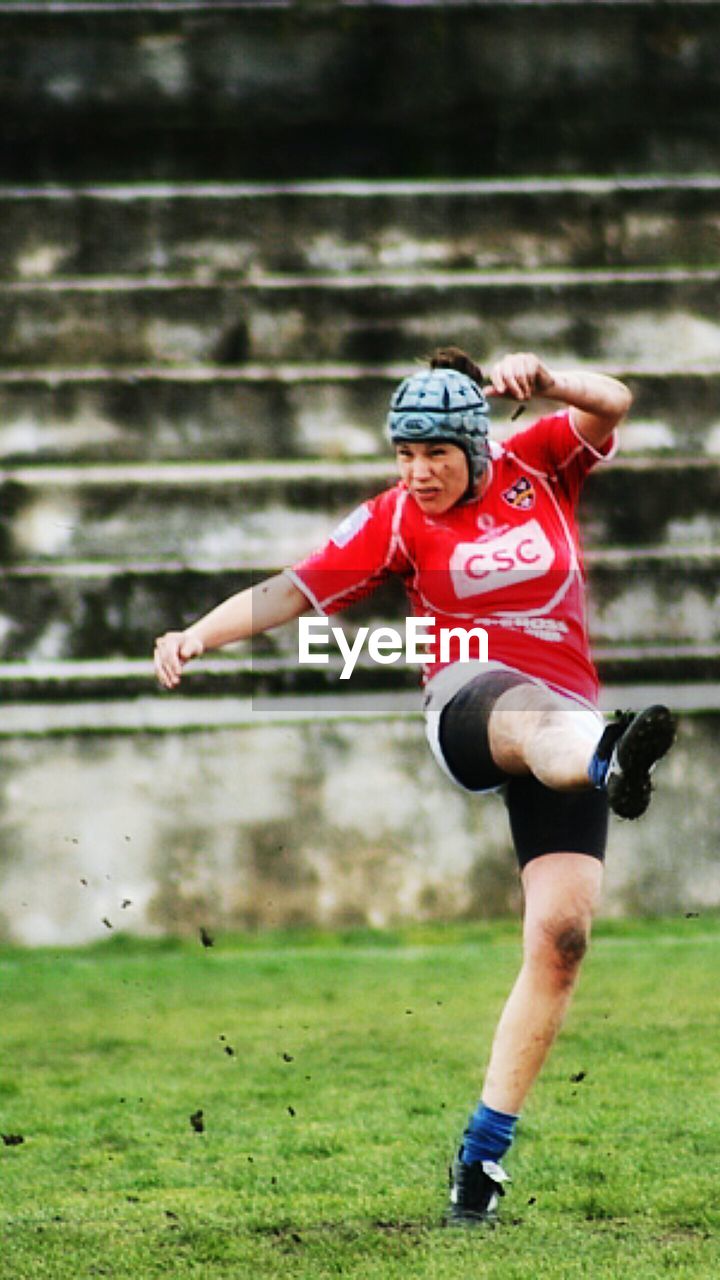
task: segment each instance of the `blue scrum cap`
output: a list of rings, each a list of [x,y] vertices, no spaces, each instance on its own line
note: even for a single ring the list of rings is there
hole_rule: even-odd
[[[451,443],[463,449],[467,457],[472,488],[487,468],[489,454],[488,439],[488,403],[477,383],[467,375],[454,369],[436,368],[413,373],[399,385],[392,397],[386,430],[392,443],[438,441]]]

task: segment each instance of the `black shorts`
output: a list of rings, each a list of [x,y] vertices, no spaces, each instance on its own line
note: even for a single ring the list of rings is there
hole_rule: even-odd
[[[439,726],[439,743],[449,770],[461,785],[472,792],[502,788],[508,812],[515,849],[521,868],[534,858],[555,852],[578,852],[604,861],[608,827],[608,803],[605,793],[592,788],[575,791],[558,791],[546,787],[532,775],[513,776],[506,773],[493,762],[488,739],[488,722],[491,709],[498,697],[509,688],[530,682],[519,673],[496,671],[478,675],[463,686],[442,711]]]

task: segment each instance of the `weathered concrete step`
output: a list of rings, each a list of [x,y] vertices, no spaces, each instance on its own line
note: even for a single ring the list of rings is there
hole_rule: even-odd
[[[394,480],[392,461],[350,463],[241,463],[137,465],[31,468],[0,472],[0,551],[7,559],[114,559],[120,546],[128,559],[177,560],[228,567],[294,560],[327,537],[337,519],[363,495],[381,490]]]
[[[0,460],[7,462],[42,460],[90,461],[279,458],[371,456],[379,452],[388,456],[383,433],[391,390],[408,371],[407,365],[265,365],[213,366],[173,369],[164,368],[0,370]],[[691,401],[706,399],[702,390]]]
[[[486,358],[510,349],[538,347],[551,359],[583,359],[616,364],[654,360],[662,349],[673,366],[716,360],[720,342],[717,308],[719,269],[609,270],[518,272],[393,272],[357,277],[268,277],[259,282],[202,284],[164,279],[114,278],[0,285],[0,322],[5,336],[0,361],[6,366],[154,363],[169,366],[273,360],[391,361],[416,358],[438,343],[455,342]]]
[[[422,704],[418,689],[353,693],[348,687],[341,691],[256,697],[166,695],[157,691],[138,697],[93,701],[40,702],[30,701],[9,704],[0,719],[0,740],[74,735],[107,738],[120,735],[208,732],[212,734],[240,728],[261,731],[271,725],[395,720],[400,722],[422,720]],[[709,681],[652,681],[627,684],[620,682],[603,686],[599,706],[609,716],[620,706],[639,708],[660,701],[679,714],[715,717],[720,710],[720,684]]]
[[[270,698],[336,695],[341,704],[347,693],[353,706],[358,695],[397,694],[418,689],[418,669],[402,664],[382,666],[360,657],[347,681],[341,681],[342,661],[332,657],[326,666],[301,666],[281,657],[226,658],[206,657],[193,668],[173,697],[186,701],[208,700],[249,699],[262,705]],[[97,703],[168,697],[156,688],[149,658],[0,664],[0,703],[4,710],[17,704],[54,706],[58,704]],[[716,691],[720,680],[720,644],[597,645],[593,653],[603,684],[621,686],[663,682],[679,685],[706,683]],[[56,717],[49,716],[49,728]]]
[[[125,698],[115,702],[102,699],[98,702],[73,701],[40,703],[32,701],[8,705],[0,721],[0,740],[75,734],[97,736],[143,733],[181,733],[207,730],[220,732],[235,728],[257,728],[275,723],[304,723],[319,720],[332,723],[342,720],[422,719],[421,702],[417,690],[390,693],[364,693],[357,695],[345,690],[339,698],[335,694],[279,697],[167,697],[156,691],[140,697]]]
[[[392,365],[256,365],[222,369],[214,366],[185,369],[141,368],[119,370],[85,369],[0,370],[0,463],[189,460],[326,457],[330,458],[387,455],[384,426],[391,391],[408,370],[408,363]],[[635,397],[631,418],[623,429],[623,452],[667,450],[720,454],[720,370],[716,361],[710,368],[693,372],[665,363],[665,367],[603,367],[628,382]],[[499,439],[515,428],[510,407],[498,402],[493,407],[493,434]]]
[[[133,658],[147,662],[154,636],[172,627],[184,627],[227,596],[274,572],[273,568],[219,571],[212,567],[191,569],[166,562],[159,566],[69,565],[48,569],[23,567],[4,573],[0,621],[0,660],[24,663]],[[666,663],[668,650],[680,655],[720,642],[720,553],[680,547],[662,552],[594,551],[587,555],[590,589],[590,629],[595,646],[641,650],[652,648],[659,660]],[[334,620],[351,639],[359,626],[391,622],[396,628],[407,613],[407,601],[399,581],[393,580]],[[298,630],[294,623],[240,647],[242,660],[279,661],[290,676],[298,663]]]
[[[0,254],[0,278],[19,280],[162,274],[202,281],[293,272],[373,272],[384,269],[500,269],[515,268],[716,265],[720,257],[720,178],[713,176],[651,177],[362,182],[339,180],[315,183],[142,185],[82,187],[0,187],[0,219],[4,228]]]
[[[720,35],[718,4],[689,2],[553,3],[481,2],[466,4],[268,4],[6,5],[0,14],[0,110],[6,124],[0,144],[0,170],[12,180],[125,179],[141,171],[154,178],[371,175],[498,174],[641,171],[712,172],[716,169],[718,83],[715,53]]]
[[[392,459],[374,462],[180,464],[28,468],[0,471],[0,563],[94,561],[211,564],[218,568],[251,568],[258,565],[292,563],[326,540],[338,520],[353,507],[395,481]],[[620,457],[609,466],[599,468],[588,481],[583,498],[582,519],[587,546],[687,546],[706,551],[720,543],[720,461],[695,457]]]

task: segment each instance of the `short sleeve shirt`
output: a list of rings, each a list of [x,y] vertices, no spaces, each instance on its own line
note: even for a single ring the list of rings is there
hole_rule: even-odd
[[[334,614],[366,595],[392,573],[402,577],[413,615],[435,619],[435,645],[422,671],[425,682],[450,663],[440,661],[440,634],[442,630],[483,628],[488,635],[488,657],[595,703],[599,683],[590,655],[587,628],[584,573],[576,519],[577,501],[586,475],[599,460],[613,454],[612,440],[598,452],[579,436],[567,411],[544,417],[503,444],[492,444],[489,480],[481,495],[464,501],[439,516],[425,514],[401,482],[358,507],[335,530],[326,545],[286,572],[321,615]],[[449,644],[449,662],[458,660],[461,653],[458,637]]]

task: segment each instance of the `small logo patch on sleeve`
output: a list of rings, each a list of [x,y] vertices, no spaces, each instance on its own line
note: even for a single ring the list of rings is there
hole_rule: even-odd
[[[367,505],[362,505],[350,513],[331,534],[330,541],[339,548],[344,548],[362,529],[370,518],[371,514]]]

